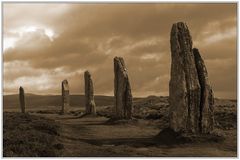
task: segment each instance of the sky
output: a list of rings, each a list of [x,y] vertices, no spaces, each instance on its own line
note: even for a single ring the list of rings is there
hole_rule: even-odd
[[[23,86],[26,93],[41,94],[61,94],[61,80],[68,79],[70,90],[70,94],[84,94],[84,71],[88,70],[91,73],[94,85],[94,91],[96,95],[113,95],[114,84],[113,57],[120,56],[124,58],[128,71],[133,97],[142,97],[151,95],[162,96],[167,96],[169,87],[171,55],[170,46],[170,33],[172,24],[181,21],[187,24],[191,34],[193,42],[193,47],[198,48],[207,68],[211,85],[212,85],[215,97],[236,99],[237,85],[237,46],[236,42],[237,38],[237,4],[209,4],[166,3],[140,4],[119,4],[59,3],[3,3],[3,86],[4,94],[14,94],[18,93],[19,86]]]

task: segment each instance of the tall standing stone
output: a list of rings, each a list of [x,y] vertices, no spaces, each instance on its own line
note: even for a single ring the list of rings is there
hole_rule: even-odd
[[[133,108],[132,101],[132,97],[130,84],[126,67],[124,61],[122,57],[115,57],[114,60],[114,76],[115,74],[114,81],[114,88],[115,104],[116,114],[116,118],[123,119],[131,119],[132,117],[132,112]]]
[[[67,108],[68,108],[70,103],[68,102],[70,102],[69,93],[69,88],[68,81],[67,80],[63,80],[62,83],[62,108],[61,113],[64,113],[66,109]]]
[[[21,112],[24,113],[25,113],[25,97],[24,90],[20,85],[19,92],[19,97]]]
[[[94,100],[94,92],[93,83],[91,78],[91,74],[87,71],[86,70],[84,74],[85,86],[85,100],[86,114],[96,114],[96,106]]]
[[[171,54],[172,58],[171,71],[171,77],[169,87],[169,92],[170,114],[170,127],[175,131],[190,132],[195,133],[199,131],[199,118],[200,112],[199,108],[200,102],[200,85],[198,80],[198,76],[194,60],[194,56],[192,52],[192,39],[190,33],[186,24],[181,22],[173,24],[172,26],[170,42],[171,44]]]
[[[213,93],[212,88],[208,79],[208,75],[206,67],[204,63],[203,59],[202,59],[198,49],[194,48],[193,51],[194,56],[195,58],[195,62],[198,74],[199,81],[201,88],[201,92],[200,111],[200,119],[199,117],[200,122],[199,126],[202,133],[209,133],[213,130],[214,124],[214,106],[213,108],[214,102],[214,97]]]
[[[197,49],[192,49],[192,39],[190,33],[186,24],[181,22],[172,25],[171,36],[170,40],[171,46],[171,54],[172,58],[171,69],[171,77],[169,85],[170,120],[170,126],[173,130],[177,132],[196,133],[210,133],[213,129],[214,119],[213,102],[214,104],[213,92],[208,80],[208,76],[206,68],[204,63]]]

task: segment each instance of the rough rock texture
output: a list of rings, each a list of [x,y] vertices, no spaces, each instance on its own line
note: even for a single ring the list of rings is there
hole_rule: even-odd
[[[201,92],[200,111],[200,115],[199,120],[201,123],[199,124],[200,130],[203,133],[208,133],[212,131],[214,126],[214,106],[213,108],[214,102],[214,97],[213,93],[212,88],[208,79],[208,75],[206,67],[202,58],[201,57],[199,52],[198,49],[194,48],[193,51],[193,52],[195,59],[195,64],[197,69],[199,81],[201,88]]]
[[[94,100],[94,96],[93,83],[91,78],[91,74],[87,71],[86,70],[84,74],[85,86],[85,100],[86,114],[96,114],[96,106]]]
[[[61,113],[64,113],[69,105],[70,103],[69,88],[68,81],[67,80],[63,80],[62,83],[62,108]]]
[[[206,68],[199,66],[204,63],[199,64],[195,64],[195,59],[200,60],[197,55],[195,57],[192,48],[192,39],[190,33],[186,24],[181,22],[172,25],[170,44],[171,42],[171,54],[172,58],[171,71],[171,77],[169,87],[170,119],[170,126],[173,130],[177,132],[198,133],[202,132],[202,128],[212,128],[208,125],[213,121],[208,118],[213,116],[210,116],[205,109],[202,104],[203,95],[202,92],[205,91],[204,87],[209,82],[205,82],[207,79],[205,72]],[[201,77],[199,79],[199,75],[204,75]]]
[[[124,61],[122,57],[115,57],[114,60],[114,76],[115,74],[114,81],[114,92],[115,100],[116,114],[116,118],[123,119],[131,119],[132,117],[132,112],[133,108],[132,101],[132,97],[130,84],[126,67]]]
[[[19,92],[19,97],[21,112],[24,113],[25,113],[25,97],[24,90],[20,85]]]
[[[200,92],[200,88],[197,71],[195,66],[194,57],[192,51],[192,40],[187,26],[183,23],[175,23],[172,27],[170,43],[171,43],[172,62],[171,69],[171,77],[169,89],[169,100],[171,108],[170,109],[170,127],[176,131],[193,132],[198,132],[199,128],[199,116]]]

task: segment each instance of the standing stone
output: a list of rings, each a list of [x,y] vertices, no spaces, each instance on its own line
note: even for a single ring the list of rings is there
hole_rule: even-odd
[[[61,113],[63,114],[65,112],[66,108],[68,108],[70,103],[68,102],[70,101],[69,94],[69,88],[68,81],[67,80],[63,80],[62,83],[62,108]]]
[[[192,50],[192,39],[189,32],[187,25],[181,22],[173,24],[172,26],[170,42],[171,44],[171,54],[172,58],[171,71],[171,77],[169,87],[169,92],[170,114],[170,126],[173,130],[177,132],[181,131],[182,132],[186,132],[195,133],[199,131],[199,118],[200,112],[199,108],[200,102],[200,94],[201,88],[198,79],[198,75],[197,70],[195,65],[194,56]]]
[[[130,84],[128,76],[126,67],[124,61],[122,57],[115,57],[114,60],[114,76],[115,74],[114,81],[114,88],[115,104],[116,114],[116,118],[121,119],[131,119],[132,117],[132,109],[133,111],[132,104],[132,97]]]
[[[169,87],[170,119],[170,126],[175,132],[196,133],[209,133],[213,130],[214,120],[214,113],[213,106],[214,102],[213,93],[212,89],[208,80],[208,76],[206,68],[204,62],[199,53],[198,49],[192,49],[192,39],[189,32],[187,25],[181,22],[172,25],[170,44],[171,42],[171,54],[172,58],[171,71],[171,77]]]
[[[20,85],[19,92],[19,97],[21,112],[24,113],[25,113],[25,97],[24,90]]]
[[[208,75],[206,67],[202,58],[201,57],[199,52],[198,49],[194,48],[193,51],[194,56],[195,58],[195,62],[198,74],[199,81],[201,88],[201,92],[200,111],[200,119],[199,117],[200,125],[199,123],[200,131],[203,133],[209,133],[213,130],[214,124],[214,106],[213,108],[214,102],[214,97],[213,93],[212,88],[208,79]]]
[[[91,78],[91,74],[87,71],[86,70],[84,74],[85,84],[85,100],[86,114],[96,114],[96,106],[94,100],[94,96],[93,83]]]

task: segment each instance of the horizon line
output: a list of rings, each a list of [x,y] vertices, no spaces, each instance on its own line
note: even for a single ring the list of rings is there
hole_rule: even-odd
[[[61,96],[61,94],[38,94],[30,93],[26,93],[24,94],[39,96]],[[159,97],[169,97],[169,95],[149,95],[145,96],[137,96],[132,98],[147,98],[152,96]],[[219,99],[232,100],[236,100],[237,102],[237,97],[236,99],[232,98],[215,97],[214,97],[214,99]],[[101,96],[114,97],[114,95],[109,95],[99,94],[95,94],[94,97],[97,96]],[[15,93],[11,94],[3,94],[3,96],[7,96],[18,95],[18,93]],[[80,96],[84,96],[84,94],[80,94],[76,93],[74,94],[70,94],[71,97],[71,95],[73,96],[77,95]]]

